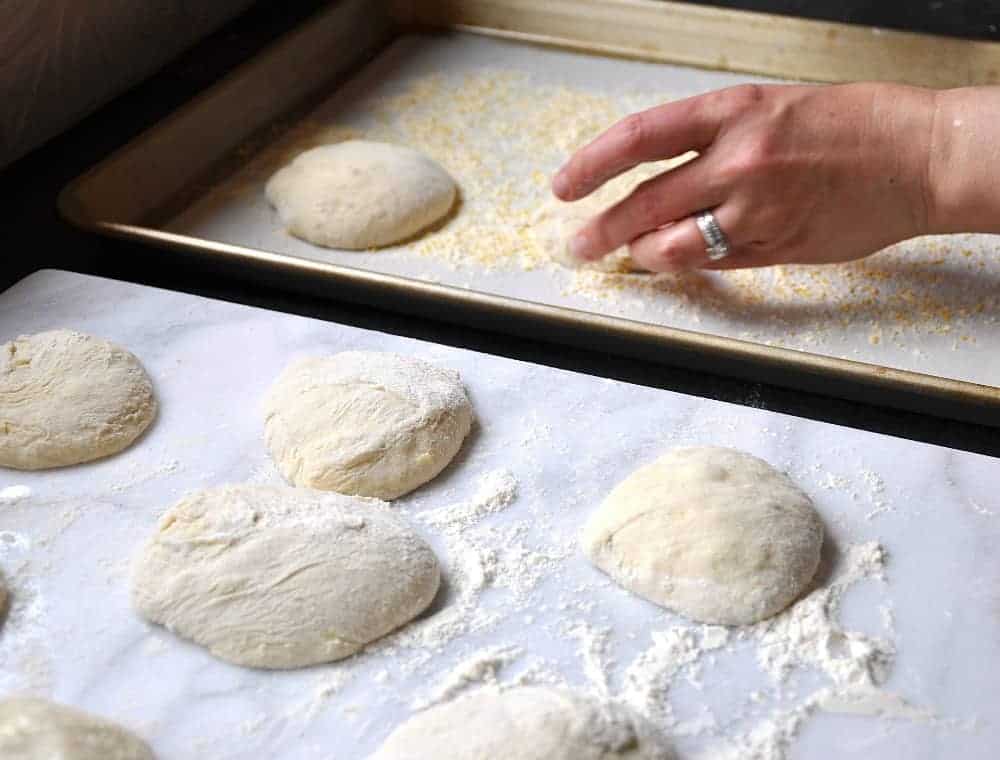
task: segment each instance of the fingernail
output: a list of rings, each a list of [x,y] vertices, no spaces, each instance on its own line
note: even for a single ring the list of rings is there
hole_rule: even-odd
[[[570,188],[569,182],[561,169],[552,180],[552,189],[555,195],[562,197],[569,194]]]
[[[570,255],[574,258],[584,261],[588,259],[590,251],[589,239],[582,233],[577,233],[570,238],[568,245]]]

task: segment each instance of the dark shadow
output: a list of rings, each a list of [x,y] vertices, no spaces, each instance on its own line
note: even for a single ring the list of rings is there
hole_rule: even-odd
[[[433,600],[424,611],[414,618],[414,621],[424,620],[432,617],[447,608],[451,602],[451,585],[446,573],[442,573],[438,590]]]
[[[806,589],[796,599],[794,603],[800,600],[819,588],[827,586],[834,578],[841,561],[843,555],[836,541],[825,529],[824,539],[821,549],[820,562],[812,580]]]
[[[720,7],[837,22],[978,39],[993,40],[1000,38],[997,27],[1000,22],[1000,9],[993,3],[976,0],[950,0],[946,2],[909,3],[905,5],[864,0],[836,0],[832,2],[818,2],[814,0],[694,0],[700,4],[709,4]],[[887,43],[891,38],[894,44],[905,48],[906,39],[886,37]]]

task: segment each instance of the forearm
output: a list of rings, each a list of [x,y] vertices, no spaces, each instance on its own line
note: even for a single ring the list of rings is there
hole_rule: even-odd
[[[1000,233],[1000,87],[991,86],[939,91],[935,96],[935,114],[927,165],[928,233],[969,232]]]

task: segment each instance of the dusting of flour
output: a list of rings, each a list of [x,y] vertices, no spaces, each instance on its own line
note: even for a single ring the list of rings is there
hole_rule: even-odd
[[[824,675],[826,683],[794,706],[777,710],[713,753],[710,757],[722,760],[785,760],[792,743],[805,721],[819,710],[915,720],[934,720],[933,712],[911,705],[904,698],[881,688],[890,673],[896,651],[891,640],[844,629],[838,620],[843,595],[855,584],[867,580],[885,583],[886,552],[879,543],[872,541],[847,546],[840,571],[832,581],[817,588],[779,615],[740,632],[740,636],[750,640],[756,649],[757,662],[777,687],[784,685],[793,672],[807,667]],[[887,630],[891,631],[891,622],[884,618]]]
[[[403,672],[412,673],[425,669],[436,656],[452,652],[450,645],[457,640],[493,630],[514,611],[526,609],[532,602],[536,586],[571,554],[573,546],[552,546],[534,532],[535,521],[528,519],[509,519],[495,525],[488,519],[506,510],[518,497],[519,481],[508,469],[485,472],[478,480],[474,493],[467,499],[426,510],[411,507],[407,517],[426,529],[425,534],[443,541],[445,549],[443,557],[448,588],[444,606],[432,615],[413,623],[369,649],[391,653],[401,659]],[[486,591],[504,593],[498,604],[488,605],[481,603]],[[481,681],[480,677],[459,679],[465,684]],[[447,688],[448,694],[457,693],[458,688]],[[441,700],[431,697],[430,702]]]
[[[513,509],[499,525],[492,521],[519,500],[519,482],[511,471],[499,469],[481,475],[470,498],[429,509],[413,508],[408,517],[444,539],[453,597],[441,611],[390,638],[387,644],[411,672],[430,672],[431,652],[441,655],[481,632],[493,630],[505,619],[519,613],[525,626],[541,626],[545,634],[571,648],[583,672],[582,688],[599,697],[624,703],[665,729],[696,760],[787,760],[796,737],[809,718],[823,711],[932,722],[939,720],[931,711],[883,688],[896,656],[892,605],[881,604],[882,633],[877,636],[844,628],[839,617],[844,595],[859,582],[886,584],[887,553],[877,541],[855,543],[843,549],[835,572],[783,613],[753,626],[732,628],[691,623],[675,616],[664,616],[671,624],[649,630],[631,631],[600,609],[593,597],[605,580],[559,590],[556,621],[544,623],[535,618],[553,610],[533,593],[540,583],[575,553],[575,546],[531,546],[526,538],[541,531],[536,513],[530,520],[512,519]],[[437,668],[426,686],[410,698],[409,709],[422,710],[484,684],[568,684],[558,661],[511,642],[497,643],[495,635],[488,644],[467,650],[442,673]],[[703,703],[697,711],[675,709],[672,693],[679,688],[701,691],[718,661],[736,653],[748,653],[769,687],[748,693],[736,715],[722,713]],[[509,594],[500,608],[483,604],[483,595],[501,590]],[[789,683],[805,673],[816,679],[803,693]],[[623,639],[632,641],[631,657],[621,657],[618,646]],[[517,515],[532,508],[518,502]]]
[[[683,757],[695,760],[789,760],[800,731],[814,717],[825,712],[957,726],[885,687],[897,656],[892,602],[883,598],[875,611],[877,635],[848,628],[842,621],[841,604],[850,590],[861,583],[886,591],[892,562],[881,544],[873,540],[839,547],[839,561],[810,591],[783,613],[753,626],[732,628],[692,623],[630,597],[597,572],[580,577],[569,564],[584,563],[576,543],[576,525],[595,497],[584,489],[555,493],[504,467],[484,471],[464,486],[418,492],[394,505],[434,546],[445,568],[445,589],[428,614],[369,646],[363,654],[309,674],[303,688],[290,693],[279,714],[252,716],[235,727],[240,733],[262,735],[283,724],[299,731],[335,710],[361,735],[384,731],[384,708],[394,707],[404,715],[442,703],[484,684],[565,686],[624,704],[650,719],[672,737]],[[46,652],[51,645],[38,621],[44,614],[42,600],[29,581],[25,537],[0,532],[0,562],[13,586],[14,602],[9,621],[17,634],[0,653],[0,691],[7,671],[30,673],[32,688],[45,693],[53,682]],[[811,475],[821,489],[858,492],[851,501],[885,514],[892,513],[882,480],[865,470],[855,481],[840,475]],[[729,695],[734,704],[714,705],[719,683],[743,683],[726,670],[737,660],[759,680]],[[156,637],[143,645],[144,656],[159,657],[173,646],[173,639]],[[254,474],[253,480],[274,479],[271,469]]]
[[[493,684],[497,683],[497,676],[500,670],[523,654],[523,648],[511,646],[499,646],[484,649],[464,660],[447,674],[440,684],[427,695],[414,700],[413,705],[414,709],[420,710],[449,700],[465,689],[472,685]]]
[[[486,473],[479,481],[476,493],[467,503],[452,504],[422,513],[419,518],[422,523],[443,532],[447,535],[454,536],[482,520],[485,516],[499,512],[507,508],[516,498],[518,486],[517,478],[510,471],[502,469]]]
[[[13,505],[30,497],[32,493],[31,489],[27,486],[23,485],[14,485],[0,488],[0,506],[5,505]]]

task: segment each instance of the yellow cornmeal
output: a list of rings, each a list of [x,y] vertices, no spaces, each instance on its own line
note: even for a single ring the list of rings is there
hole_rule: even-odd
[[[531,233],[532,220],[540,205],[550,198],[549,178],[570,153],[628,113],[671,99],[671,94],[602,94],[537,83],[527,74],[491,69],[463,75],[438,74],[419,78],[394,95],[362,103],[363,128],[303,122],[281,139],[278,152],[269,151],[267,169],[275,168],[310,146],[354,137],[402,143],[423,151],[438,161],[458,180],[462,201],[450,220],[408,246],[413,253],[467,272],[470,285],[475,288],[475,271],[532,270],[552,279],[554,292],[589,299],[596,310],[619,314],[627,305],[630,315],[661,323],[682,309],[687,322],[709,318],[737,325],[740,337],[770,344],[806,348],[826,344],[839,354],[848,350],[846,328],[865,327],[871,346],[891,343],[907,349],[907,336],[934,335],[953,337],[953,348],[973,341],[969,329],[995,323],[998,295],[976,281],[979,276],[1000,266],[1000,257],[980,238],[929,238],[902,243],[872,258],[844,265],[816,267],[786,266],[760,270],[655,275],[562,270],[550,260]],[[625,195],[636,183],[663,170],[663,163],[636,168],[598,192],[609,204]],[[953,288],[940,287],[946,280],[965,279],[969,286],[956,298]]]

